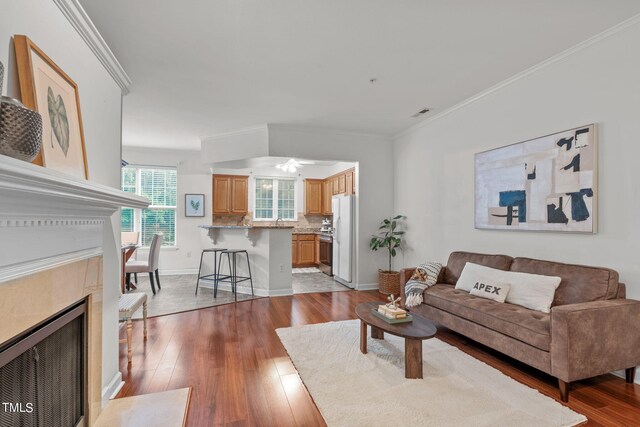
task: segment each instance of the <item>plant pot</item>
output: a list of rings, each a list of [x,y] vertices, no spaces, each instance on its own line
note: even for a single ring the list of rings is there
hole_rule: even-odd
[[[393,294],[399,297],[400,293],[400,272],[392,271],[387,271],[379,270],[379,292],[388,295]]]

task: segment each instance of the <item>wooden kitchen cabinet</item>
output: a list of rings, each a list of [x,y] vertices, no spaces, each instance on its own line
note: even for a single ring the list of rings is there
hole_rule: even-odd
[[[336,195],[340,194],[339,187],[338,176],[335,176],[331,178],[332,191],[332,195]]]
[[[304,189],[305,187],[305,215],[319,215],[323,214],[323,180],[319,179],[306,179]]]
[[[343,174],[338,175],[338,194],[345,194],[346,192],[346,174],[342,173]]]
[[[319,265],[320,263],[320,240],[319,235],[315,235],[315,239],[314,241],[315,245],[315,249],[314,256],[315,254],[314,260],[314,264]]]
[[[355,188],[354,183],[354,175],[355,175],[353,170],[350,170],[345,173],[345,177],[346,185],[345,192],[347,195],[351,195],[355,194],[354,189]]]
[[[300,265],[304,265],[313,264],[315,260],[315,242],[312,240],[304,240],[299,242],[298,252],[298,261]]]
[[[298,242],[297,235],[292,235],[292,266],[297,266],[298,262]]]
[[[232,175],[212,175],[212,198],[213,208],[212,210],[214,215],[246,215],[248,212],[248,176]]]
[[[292,267],[308,267],[317,265],[316,260],[316,234],[296,234],[292,236]]]
[[[332,182],[328,179],[324,179],[322,185],[322,215],[332,215]]]
[[[231,214],[246,215],[248,212],[248,176],[233,176],[231,179],[231,189],[230,208]]]

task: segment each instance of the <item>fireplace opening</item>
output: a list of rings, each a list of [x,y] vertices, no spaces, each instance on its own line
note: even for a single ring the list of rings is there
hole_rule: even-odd
[[[0,426],[41,427],[73,427],[85,425],[87,406],[87,372],[86,301],[82,300],[28,331],[0,348]]]

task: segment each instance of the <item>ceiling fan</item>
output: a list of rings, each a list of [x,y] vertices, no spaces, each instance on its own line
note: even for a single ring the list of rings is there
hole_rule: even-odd
[[[315,161],[299,160],[292,158],[287,161],[287,162],[275,165],[275,167],[280,170],[287,173],[294,173],[301,168],[305,166],[303,165],[315,164]]]

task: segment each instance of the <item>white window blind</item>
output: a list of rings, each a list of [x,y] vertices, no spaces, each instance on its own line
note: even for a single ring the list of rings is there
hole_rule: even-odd
[[[154,234],[163,234],[163,246],[176,246],[176,218],[177,196],[177,172],[175,168],[157,168],[141,166],[128,166],[122,169],[122,187],[123,191],[140,195],[149,199],[151,203],[147,209],[132,209],[128,208],[122,209],[121,223],[122,231],[138,231],[141,235],[140,243],[144,246],[149,246]]]
[[[275,220],[279,218],[287,220],[296,220],[296,200],[295,187],[296,183],[295,179],[261,178],[255,178],[254,209],[254,219],[259,220]]]

